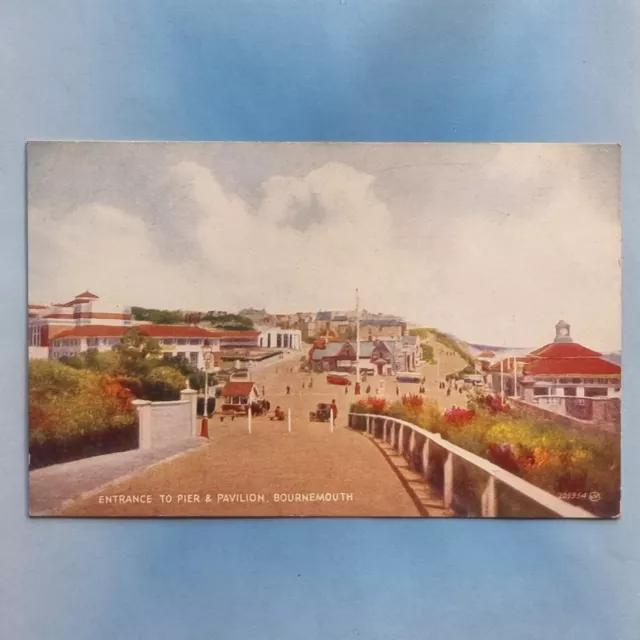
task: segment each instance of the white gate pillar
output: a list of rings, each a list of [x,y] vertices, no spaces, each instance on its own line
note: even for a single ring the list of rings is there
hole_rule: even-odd
[[[188,387],[180,391],[181,400],[189,402],[190,429],[190,433],[193,437],[197,437],[199,435],[197,421],[197,391]],[[204,407],[203,415],[207,416],[207,406]],[[206,397],[205,402],[206,404]]]
[[[139,442],[138,447],[141,449],[149,449],[152,445],[152,438],[151,401],[136,399],[131,402],[136,408],[138,416],[139,432]]]

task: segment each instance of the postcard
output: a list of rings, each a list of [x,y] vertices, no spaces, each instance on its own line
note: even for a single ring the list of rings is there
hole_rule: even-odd
[[[609,144],[266,143],[202,142],[35,142],[28,143],[28,255],[29,513],[33,516],[92,517],[350,517],[615,518],[620,514],[621,292],[620,147]]]

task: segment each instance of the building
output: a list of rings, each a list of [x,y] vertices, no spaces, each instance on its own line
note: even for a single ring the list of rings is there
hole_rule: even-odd
[[[105,302],[96,295],[88,291],[84,291],[76,296],[71,301],[46,305],[38,304],[28,304],[28,333],[29,357],[47,358],[49,354],[48,350],[52,340],[56,335],[74,328],[97,325],[119,327],[128,327],[132,325],[132,317],[130,308],[123,305]]]
[[[421,361],[419,338],[407,336],[401,340],[376,340],[360,342],[360,367],[365,367],[380,375],[391,375],[401,371],[414,371],[419,365]],[[309,358],[313,369],[317,371],[350,370],[355,366],[357,345],[355,341],[323,341],[312,348]]]
[[[181,357],[187,360],[200,370],[205,368],[205,351],[212,351],[213,367],[219,366],[221,345],[219,332],[210,331],[200,327],[185,325],[159,325],[145,324],[136,327],[140,334],[155,339],[161,348],[163,358]],[[101,325],[78,326],[58,333],[50,341],[50,358],[57,359],[62,357],[78,355],[91,349],[102,352],[112,350],[121,340],[125,334],[132,327]]]
[[[554,341],[521,357],[511,358],[502,361],[502,374],[500,370],[500,362],[493,364],[490,371],[494,391],[500,392],[502,378],[507,395],[514,395],[527,402],[544,405],[564,411],[569,404],[563,399],[578,398],[620,398],[621,369],[619,365],[606,359],[601,354],[573,341],[570,326],[562,320],[556,326],[556,336]],[[516,370],[514,375],[514,362]]]
[[[363,319],[360,324],[361,336],[363,340],[373,340],[387,338],[400,338],[405,336],[407,327],[405,322],[394,319]]]
[[[248,381],[230,381],[225,384],[221,391],[222,401],[222,411],[246,411],[250,405],[260,399],[260,394],[257,386],[254,382]]]
[[[300,350],[302,347],[302,332],[297,329],[283,329],[276,327],[271,328],[264,328],[260,333],[258,339],[258,346],[262,348],[273,349],[285,349]]]
[[[229,350],[239,350],[256,349],[259,345],[259,341],[260,331],[250,330],[245,331],[241,330],[232,331],[230,330],[223,331],[214,329],[210,332],[220,340],[220,346],[222,351]]]

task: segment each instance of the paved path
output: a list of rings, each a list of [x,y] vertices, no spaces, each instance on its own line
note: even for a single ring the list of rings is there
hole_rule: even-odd
[[[84,493],[93,491],[107,484],[123,477],[143,470],[154,464],[206,444],[206,440],[198,438],[147,450],[134,450],[87,458],[31,471],[29,475],[30,515],[39,515],[60,508],[63,503]]]
[[[295,360],[284,360],[252,372],[253,378],[265,391],[273,409],[277,405],[292,412],[292,433],[288,432],[286,422],[273,422],[264,417],[254,418],[251,435],[245,418],[220,420],[215,417],[210,424],[210,442],[198,450],[149,469],[62,509],[59,515],[112,516],[389,516],[418,517],[425,514],[413,492],[407,490],[408,481],[378,446],[363,434],[346,428],[347,409],[355,399],[353,389],[327,384],[325,375],[298,372]],[[446,396],[435,381],[436,366],[424,367],[428,396],[443,407],[463,403],[464,396]],[[328,423],[309,422],[309,412],[320,402],[329,402],[333,399],[338,403],[339,413],[336,429],[331,433]],[[442,356],[440,376],[462,367],[459,356]],[[386,394],[389,400],[397,400],[395,381],[386,378]],[[417,392],[417,385],[399,384],[398,393]],[[377,376],[369,382],[376,389]]]

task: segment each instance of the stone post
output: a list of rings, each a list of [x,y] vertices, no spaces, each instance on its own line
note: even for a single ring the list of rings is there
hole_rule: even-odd
[[[189,402],[190,432],[193,437],[197,437],[199,435],[197,426],[197,391],[188,387],[180,391],[181,400]],[[207,408],[205,405],[203,413],[206,417],[207,412]]]
[[[444,503],[446,508],[450,508],[453,503],[453,454],[449,451],[447,451],[444,467]]]
[[[487,484],[482,494],[481,501],[481,513],[482,517],[497,517],[498,513],[498,505],[495,478],[494,476],[490,475],[487,480]]]
[[[152,445],[152,438],[151,401],[137,399],[132,401],[132,403],[136,408],[138,416],[139,432],[139,443],[138,447],[141,449],[149,449]]]

